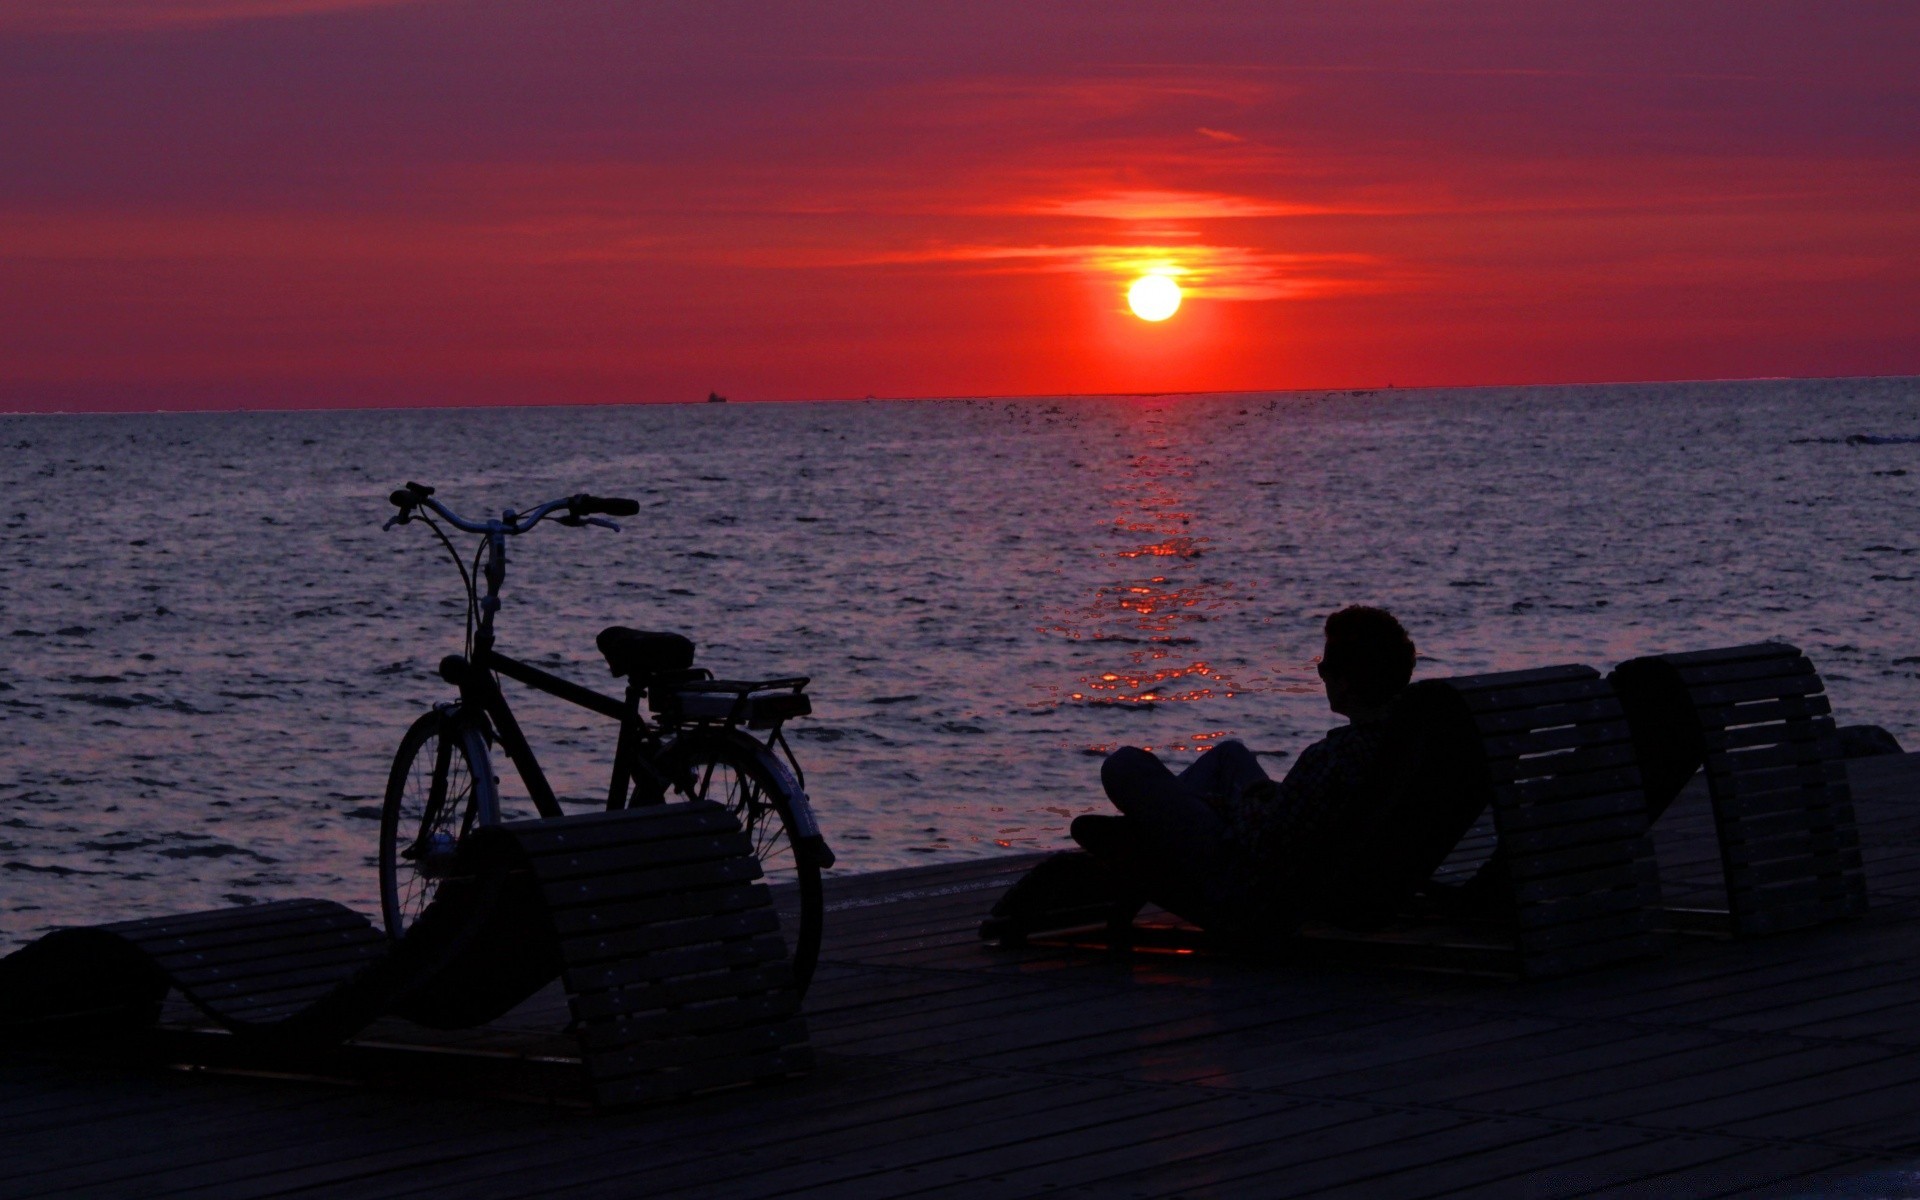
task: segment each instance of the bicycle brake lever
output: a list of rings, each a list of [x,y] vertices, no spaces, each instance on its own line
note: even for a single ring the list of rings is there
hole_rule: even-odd
[[[603,527],[617,532],[622,529],[618,524],[610,520],[598,517],[586,517],[581,519],[581,523]]]
[[[407,522],[408,517],[401,515],[397,515],[388,519],[383,526],[383,532],[389,531],[396,526]]]

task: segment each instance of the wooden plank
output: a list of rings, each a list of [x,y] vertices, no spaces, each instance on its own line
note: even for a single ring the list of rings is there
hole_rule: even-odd
[[[1676,668],[1702,666],[1762,659],[1798,657],[1802,652],[1790,644],[1779,642],[1761,642],[1728,647],[1664,654],[1658,657]]]
[[[194,961],[184,965],[172,961],[161,964],[177,985],[196,994],[211,994],[219,990],[245,986],[248,981],[279,976],[306,970],[316,970],[347,977],[369,962],[387,954],[387,940],[382,936],[376,943],[361,942],[292,948],[285,953],[220,961]]]
[[[1764,889],[1777,884],[1798,882],[1807,879],[1832,878],[1859,871],[1862,865],[1858,851],[1832,849],[1823,851],[1820,846],[1804,844],[1785,848],[1769,847],[1769,857],[1749,862],[1730,857],[1727,869],[1728,887],[1733,890],[1748,891]]]
[[[1464,702],[1476,718],[1483,714],[1530,708],[1548,704],[1575,703],[1604,698],[1604,681],[1599,681],[1597,674],[1594,679],[1572,678],[1563,683],[1536,684],[1518,688],[1498,688],[1460,693]]]
[[[1525,1086],[1544,1090],[1583,1080],[1593,1070],[1630,1068],[1727,1041],[1727,1035],[1692,1029],[1636,1029],[1613,1022],[1571,1023],[1558,1024],[1490,1048],[1364,1067],[1336,1078],[1337,1090],[1330,1090],[1323,1082],[1316,1090],[1352,1098],[1415,1106],[1447,1105],[1471,1111],[1514,1112],[1513,1104],[1487,1100],[1486,1095]]]
[[[906,1189],[919,1200],[992,1196],[996,1185],[1004,1189],[1004,1174],[1016,1173],[1049,1191],[1067,1184],[1111,1189],[1110,1194],[1128,1194],[1128,1180],[1116,1177],[1116,1169],[1163,1166],[1182,1157],[1187,1146],[1211,1147],[1217,1152],[1225,1136],[1240,1144],[1248,1144],[1255,1133],[1250,1124],[1260,1119],[1270,1127],[1281,1119],[1295,1132],[1304,1121],[1308,1128],[1324,1129],[1340,1123],[1340,1114],[1298,1107],[1279,1109],[1269,1100],[1264,1115],[1247,1113],[1261,1101],[1253,1098],[1211,1097],[1198,1104],[1122,1117],[1108,1123],[1055,1130],[1003,1147],[990,1163],[961,1154],[833,1184],[832,1195],[850,1200],[889,1200]]]
[[[1588,758],[1560,765],[1554,777],[1523,780],[1496,780],[1496,791],[1511,803],[1555,803],[1576,797],[1621,791],[1641,792],[1640,770],[1628,748],[1612,747],[1603,758]]]
[[[1643,1197],[1647,1200],[1673,1200],[1677,1197],[1749,1196],[1770,1184],[1856,1161],[1856,1155],[1813,1147],[1760,1145],[1740,1140],[1681,1138],[1650,1142],[1647,1146],[1545,1168],[1507,1180],[1502,1187],[1515,1197]]]
[[[924,1165],[957,1156],[986,1154],[1029,1141],[1041,1131],[1115,1121],[1139,1112],[1170,1111],[1204,1101],[1205,1096],[1161,1093],[1100,1082],[1052,1081],[1045,1086],[984,1100],[970,1100],[944,1109],[878,1117],[863,1128],[820,1132],[807,1139],[802,1153],[786,1155],[738,1155],[723,1163],[689,1163],[677,1169],[649,1173],[647,1195],[653,1200],[689,1195],[726,1197],[741,1200],[832,1185],[879,1171]],[[569,1188],[573,1195],[621,1194],[616,1188],[606,1192]],[[631,1195],[631,1178],[620,1181]]]
[[[1035,1139],[985,1162],[954,1159],[943,1165],[954,1182],[925,1190],[927,1172],[911,1168],[924,1187],[908,1192],[918,1200],[1004,1200],[1013,1178],[1036,1195],[1126,1195],[1134,1172],[1188,1162],[1198,1172],[1216,1154],[1351,1121],[1351,1114],[1340,1109],[1303,1104],[1282,1099],[1228,1094],[1192,1106],[1140,1115],[1076,1136]],[[859,1181],[864,1188],[910,1185],[905,1172]]]
[[[1816,743],[1826,745],[1837,736],[1837,728],[1830,716],[1810,719],[1776,722],[1770,721],[1730,727],[1705,728],[1701,733],[1702,746],[1708,752],[1736,751],[1744,748],[1790,743]],[[1838,745],[1831,745],[1834,756],[1838,757]]]
[[[1524,831],[1543,831],[1624,816],[1633,819],[1643,826],[1647,823],[1642,793],[1630,791],[1607,791],[1567,797],[1555,801],[1511,804],[1497,792],[1493,808],[1494,820],[1502,838]]]
[[[1821,766],[1840,757],[1837,742],[1827,738],[1784,739],[1773,744],[1753,746],[1727,751],[1710,751],[1706,757],[1708,777],[1727,776],[1739,781],[1758,775],[1770,768],[1812,766]]]
[[[924,1068],[892,1068],[875,1082],[869,1069],[849,1068],[831,1097],[810,1096],[798,1103],[792,1085],[775,1089],[778,1103],[761,1102],[753,1093],[738,1093],[640,1114],[637,1118],[595,1121],[585,1136],[564,1140],[550,1157],[522,1156],[503,1162],[495,1158],[447,1160],[368,1189],[355,1188],[356,1198],[405,1197],[409,1200],[469,1200],[476,1194],[519,1196],[558,1191],[584,1197],[604,1188],[665,1188],[672,1172],[720,1174],[743,1160],[796,1161],[814,1138],[866,1127],[878,1120],[938,1122],[962,1104],[986,1102],[1015,1106],[1023,1095],[1049,1086],[1033,1079],[978,1078]]]
[[[1422,1161],[1355,1180],[1342,1180],[1310,1194],[1326,1200],[1424,1200],[1429,1197],[1463,1192],[1479,1195],[1500,1195],[1507,1180],[1531,1170],[1547,1169],[1570,1160],[1589,1160],[1659,1144],[1669,1159],[1674,1153],[1672,1136],[1631,1129],[1539,1125],[1532,1136],[1521,1136],[1489,1148],[1459,1146],[1459,1153],[1433,1161]],[[1526,1130],[1529,1125],[1514,1125],[1513,1129]]]
[[[662,949],[778,932],[781,928],[778,914],[770,906],[677,921],[631,926],[592,935],[566,938],[563,944],[563,956],[572,969],[577,970],[605,961],[658,951]]]
[[[800,1011],[798,998],[789,986],[780,990],[744,995],[729,993],[713,1002],[671,1009],[650,1008],[632,1016],[614,1017],[583,1024],[578,1034],[583,1056],[590,1058],[605,1052],[651,1042],[786,1020]]]
[[[604,929],[621,930],[679,920],[701,918],[735,912],[772,907],[772,897],[763,886],[737,884],[667,895],[613,901],[601,899],[578,905],[562,906],[549,912],[556,930],[565,938],[594,936]]]
[[[745,966],[753,966],[783,960],[786,956],[785,946],[778,936],[761,935],[735,941],[672,948],[637,958],[618,960],[570,970],[571,988],[584,993]]]
[[[752,844],[743,833],[732,832],[650,840],[588,850],[573,850],[555,853],[535,860],[530,864],[544,884],[551,884],[569,880],[625,872],[650,872],[665,867],[701,863],[752,855]]]
[[[1711,664],[1689,665],[1673,664],[1681,681],[1690,687],[1738,682],[1768,678],[1795,678],[1815,673],[1812,663],[1802,655],[1794,654]]]
[[[1775,700],[1747,701],[1736,704],[1696,704],[1696,715],[1703,726],[1714,728],[1798,720],[1828,715],[1832,712],[1830,700],[1823,694],[1784,696]]]
[[[1473,721],[1483,735],[1491,736],[1514,733],[1532,729],[1593,721],[1616,721],[1622,718],[1618,698],[1610,693],[1587,698],[1502,711],[1476,713]]]
[[[670,1071],[630,1075],[596,1081],[592,1087],[598,1105],[611,1108],[681,1098],[712,1089],[774,1080],[813,1069],[813,1052],[805,1046],[787,1046],[735,1058],[713,1058],[703,1053],[699,1060]]]
[[[584,905],[608,905],[626,901],[692,893],[709,889],[724,889],[727,885],[751,882],[761,877],[761,867],[757,860],[747,857],[675,867],[661,868],[634,875],[600,876],[541,884],[541,892],[550,908],[561,909]]]
[[[1860,843],[1860,834],[1848,806],[1837,806],[1824,803],[1784,809],[1773,813],[1742,814],[1737,821],[1728,821],[1722,831],[1723,839],[1738,844],[1756,843],[1782,837],[1797,836],[1831,837],[1840,846],[1857,847]]]
[[[1788,696],[1805,696],[1823,692],[1823,685],[1816,673],[1803,676],[1698,686],[1687,689],[1697,709],[1726,709],[1725,714],[1715,716],[1714,724],[1743,724],[1757,718],[1743,718],[1738,706],[1755,701],[1769,701]],[[1701,718],[1704,724],[1707,718],[1703,712]]]
[[[1775,659],[1750,659],[1743,662],[1722,662],[1708,666],[1675,666],[1674,673],[1689,690],[1725,684],[1745,684],[1759,680],[1799,680],[1814,673],[1811,662],[1803,654]]]
[[[1653,915],[1644,905],[1634,904],[1575,919],[1568,918],[1521,927],[1520,938],[1527,951],[1533,953],[1619,939],[1634,938],[1654,931]]]
[[[166,937],[238,927],[271,925],[291,921],[320,920],[343,926],[365,924],[365,919],[335,902],[312,899],[294,899],[111,923],[99,927],[137,940],[147,936]]]
[[[344,942],[367,940],[368,934],[384,940],[384,935],[356,914],[350,922],[336,915],[290,916],[287,920],[245,925],[203,926],[190,933],[167,932],[127,938],[145,952],[154,956],[200,953],[217,954],[233,947],[261,945],[312,935],[325,935]]]
[[[761,965],[614,989],[576,992],[571,1011],[584,1028],[598,1028],[601,1022],[621,1020],[634,1015],[726,998],[766,992],[792,992],[793,980],[790,966],[782,960]]]
[[[1713,790],[1716,810],[1729,815],[1779,811],[1783,801],[1790,804],[1795,797],[1802,802],[1830,803],[1831,790],[1843,783],[1844,764],[1835,761],[1737,774],[1718,774],[1709,768],[1708,779]]]
[[[1625,720],[1617,716],[1609,720],[1588,720],[1578,724],[1547,725],[1544,721],[1531,727],[1507,733],[1491,734],[1482,729],[1484,750],[1489,759],[1537,755],[1577,748],[1587,748],[1630,743],[1631,739]]]
[[[705,801],[685,801],[618,811],[574,814],[556,821],[537,819],[502,823],[499,829],[530,855],[542,856],[583,846],[590,848],[624,840],[644,841],[658,838],[720,832],[737,827],[737,822],[723,806]]]
[[[1546,1135],[1553,1129],[1537,1122],[1493,1118],[1467,1119],[1439,1125],[1436,1114],[1422,1119],[1407,1113],[1334,1128],[1347,1134],[1343,1140],[1325,1139],[1322,1144],[1254,1156],[1221,1156],[1209,1162],[1209,1184],[1198,1189],[1152,1173],[1131,1194],[1158,1197],[1202,1195],[1225,1197],[1278,1197],[1316,1195],[1345,1182],[1370,1181],[1427,1163],[1465,1155],[1491,1155]],[[1369,1135],[1392,1124],[1402,1127],[1391,1140],[1376,1142]]]
[[[1517,852],[1510,857],[1515,879],[1531,882],[1555,876],[1581,874],[1597,870],[1614,870],[1630,872],[1633,864],[1647,857],[1647,850],[1638,834],[1625,836],[1616,833],[1600,840],[1585,840],[1557,849],[1533,849],[1525,853]],[[1591,832],[1590,825],[1583,827]]]
[[[1637,895],[1641,887],[1656,882],[1652,862],[1642,860],[1631,863],[1616,863],[1580,872],[1525,878],[1518,877],[1517,870],[1523,864],[1515,863],[1514,894],[1523,912],[1527,907],[1565,904],[1582,898],[1624,891]]]
[[[1625,815],[1610,815],[1510,832],[1501,839],[1510,856],[1516,858],[1549,854],[1575,847],[1602,845],[1634,844],[1645,836],[1648,824],[1643,810]]]
[[[1489,775],[1496,788],[1503,785],[1525,787],[1530,783],[1552,795],[1552,788],[1568,777],[1626,767],[1635,764],[1633,748],[1629,741],[1616,744],[1585,748],[1539,759],[1504,759],[1489,763]],[[1544,778],[1551,779],[1550,783],[1537,783]]]
[[[1599,673],[1589,666],[1577,664],[1567,664],[1503,672],[1450,677],[1446,682],[1457,691],[1464,693],[1504,692],[1542,685],[1556,685],[1571,681],[1585,682],[1599,680]]]

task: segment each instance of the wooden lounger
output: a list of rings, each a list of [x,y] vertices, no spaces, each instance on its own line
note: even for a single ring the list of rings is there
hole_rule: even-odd
[[[1566,974],[1657,953],[1665,946],[1652,921],[1659,893],[1632,744],[1619,703],[1597,671],[1581,665],[1563,666],[1418,682],[1396,703],[1393,756],[1399,767],[1370,830],[1347,857],[1323,856],[1333,866],[1307,910],[1323,924],[1308,931],[1321,941],[1339,938],[1342,926],[1401,953],[1423,945],[1430,965],[1481,963],[1517,977],[1538,978]],[[1406,920],[1410,902],[1482,812],[1490,811],[1503,863],[1500,914],[1448,937],[1445,922]]]
[[[1349,810],[1298,857],[1312,867],[1296,886],[1304,921],[1295,947],[1418,965],[1492,971],[1528,979],[1563,974],[1656,953],[1665,943],[1652,924],[1658,894],[1633,746],[1618,700],[1597,671],[1580,665],[1425,681],[1410,686],[1394,704],[1387,757],[1395,767],[1376,797]],[[1505,861],[1506,899],[1500,919],[1464,925],[1413,914],[1414,897],[1481,814],[1490,809]],[[1029,932],[1083,925],[1097,909],[1083,901],[1027,921]]]
[[[1782,643],[1763,643],[1722,649],[1644,657],[1621,664],[1608,677],[1625,706],[1641,765],[1648,811],[1657,820],[1698,770],[1704,766],[1726,886],[1726,910],[1687,910],[1681,917],[1706,918],[1735,935],[1769,933],[1821,924],[1865,911],[1867,896],[1848,778],[1824,686],[1810,661],[1795,647]]]
[[[438,1028],[463,1028],[495,1019],[559,976],[568,994],[578,1089],[598,1106],[629,1104],[795,1072],[812,1061],[776,914],[747,839],[723,806],[694,802],[502,825],[471,833],[431,905],[397,944],[342,905],[302,900],[56,931],[0,961],[0,1040],[134,1030],[152,1026],[171,991],[235,1035],[229,1066],[251,1046],[269,1058],[291,1047],[335,1044],[386,1014]]]

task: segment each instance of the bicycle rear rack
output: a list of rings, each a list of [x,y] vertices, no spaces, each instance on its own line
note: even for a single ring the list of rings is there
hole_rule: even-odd
[[[774,730],[786,720],[811,714],[811,701],[804,691],[810,677],[790,677],[755,681],[701,680],[651,690],[648,707],[671,724],[716,724],[741,725],[754,730]]]

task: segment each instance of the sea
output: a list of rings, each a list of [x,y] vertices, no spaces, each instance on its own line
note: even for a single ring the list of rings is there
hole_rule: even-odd
[[[620,531],[545,525],[513,542],[498,626],[500,649],[580,682],[617,692],[593,637],[609,624],[686,633],[706,666],[728,679],[806,674],[815,710],[789,731],[840,873],[1060,847],[1072,815],[1101,809],[1100,757],[1127,743],[1182,761],[1228,737],[1262,752],[1272,773],[1333,724],[1313,669],[1325,614],[1351,602],[1391,608],[1417,640],[1422,677],[1584,662],[1604,670],[1631,656],[1782,638],[1813,657],[1841,721],[1879,724],[1920,749],[1920,380],[1880,378],[1549,387],[890,401],[0,417],[0,947],[64,925],[298,896],[330,897],[377,916],[376,832],[389,761],[410,720],[449,693],[434,666],[462,646],[465,601],[456,567],[422,526],[383,530],[393,488],[417,480],[462,514],[489,515],[581,490],[640,501]],[[508,684],[515,708],[562,795],[583,811],[603,797],[615,731],[604,719]]]

